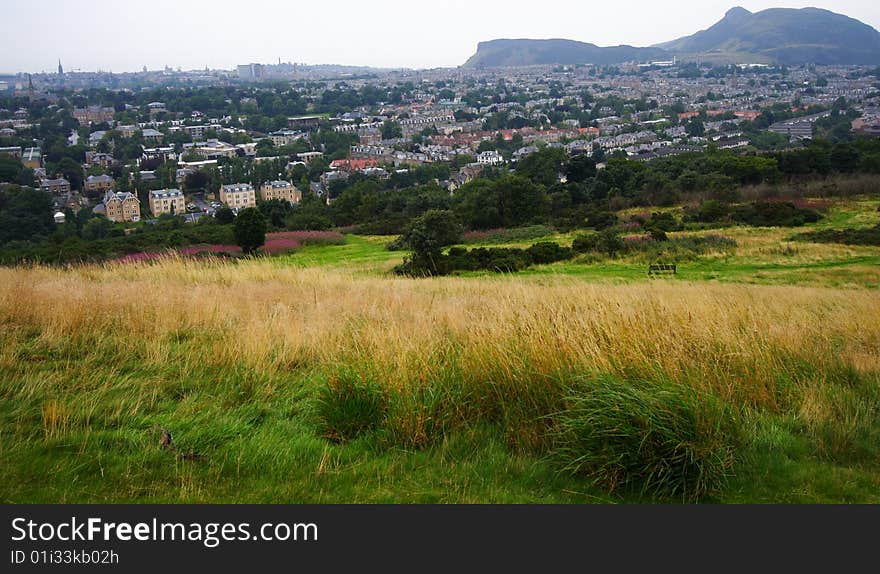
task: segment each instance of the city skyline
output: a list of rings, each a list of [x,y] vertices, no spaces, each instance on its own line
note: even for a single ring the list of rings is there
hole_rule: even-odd
[[[48,0],[40,15],[17,4],[5,9],[11,22],[19,22],[0,39],[0,73],[55,73],[59,58],[67,72],[110,71],[120,73],[169,68],[186,70],[209,69],[232,70],[237,64],[285,62],[419,69],[459,66],[476,51],[478,42],[499,38],[565,38],[603,46],[618,45],[648,46],[694,33],[715,23],[736,4],[754,12],[773,7],[819,7],[842,13],[877,28],[880,23],[880,7],[863,0],[836,2],[831,6],[808,2],[739,2],[728,0],[697,3],[683,2],[660,5],[637,1],[625,15],[612,7],[557,1],[538,15],[530,3],[487,1],[477,6],[458,0],[450,1],[444,9],[418,12],[402,0],[388,0],[376,6],[374,12],[361,14],[359,6],[349,1],[339,2],[329,16],[317,6],[275,6],[263,0],[254,0],[245,11],[224,0],[212,3],[210,12],[202,1],[182,4],[156,0],[149,13],[105,0],[71,3]],[[21,50],[31,41],[35,30],[42,30],[40,50]]]

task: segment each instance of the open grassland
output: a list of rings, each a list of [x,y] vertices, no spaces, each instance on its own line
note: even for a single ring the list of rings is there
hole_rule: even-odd
[[[675,280],[645,281],[643,262],[565,263],[538,268],[524,275],[407,279],[384,274],[403,254],[384,251],[383,240],[351,237],[346,245],[311,248],[280,258],[221,262],[170,258],[155,262],[67,268],[1,268],[0,280],[0,466],[5,470],[0,499],[7,502],[165,501],[184,502],[585,502],[601,500],[678,500],[778,502],[880,502],[880,294],[877,290],[877,250],[797,243],[786,253],[786,231],[736,229],[724,230],[741,244],[734,255],[699,260]],[[845,280],[846,271],[819,277],[810,264],[841,259],[865,270]],[[731,272],[754,278],[749,262],[770,266],[758,285],[728,283]],[[158,443],[161,428],[174,433],[172,449]],[[594,283],[576,268],[596,268]],[[713,272],[726,282],[701,281]]]

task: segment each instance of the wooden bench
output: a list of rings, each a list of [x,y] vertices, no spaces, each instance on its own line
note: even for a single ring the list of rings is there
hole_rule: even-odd
[[[649,264],[648,275],[651,276],[657,274],[677,274],[677,264]]]

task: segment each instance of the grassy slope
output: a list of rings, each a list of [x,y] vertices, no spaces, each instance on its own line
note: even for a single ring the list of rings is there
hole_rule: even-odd
[[[0,466],[5,470],[0,496],[3,502],[573,502],[654,500],[628,489],[610,494],[583,478],[563,474],[546,453],[526,446],[529,424],[512,429],[485,419],[468,420],[426,442],[387,439],[373,434],[339,445],[323,439],[316,399],[339,364],[372,364],[393,387],[422,375],[430,383],[446,369],[485,373],[488,379],[536,384],[535,373],[584,372],[585,365],[622,378],[668,377],[691,384],[739,385],[772,384],[791,404],[777,404],[763,395],[729,399],[740,408],[749,438],[728,486],[705,500],[728,502],[880,502],[877,451],[855,452],[851,445],[877,429],[869,412],[875,395],[850,393],[851,379],[876,389],[880,367],[877,326],[869,311],[876,308],[880,249],[786,242],[791,230],[734,228],[720,231],[741,243],[734,256],[687,262],[676,280],[645,283],[644,263],[624,259],[608,264],[563,263],[536,268],[522,275],[415,281],[386,278],[385,272],[403,257],[384,249],[385,238],[351,237],[344,246],[310,247],[287,257],[215,267],[196,263],[84,269],[64,272],[0,269]],[[817,227],[875,225],[877,201],[843,203]],[[578,348],[580,334],[606,327],[601,349]],[[158,447],[158,427],[173,429],[177,453]],[[412,421],[395,420],[392,432],[412,431]],[[627,340],[621,334],[632,324],[640,329]],[[692,311],[703,318],[696,325],[685,320]],[[724,283],[755,283],[769,286],[729,287]],[[165,290],[177,299],[169,302],[155,291]],[[522,349],[517,339],[536,342]],[[486,357],[476,341],[486,342]],[[534,316],[516,310],[531,307]],[[196,461],[178,455],[199,454]]]

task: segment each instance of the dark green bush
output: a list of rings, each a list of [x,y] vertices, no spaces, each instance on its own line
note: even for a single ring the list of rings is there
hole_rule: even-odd
[[[880,246],[880,225],[870,228],[850,229],[833,229],[803,233],[796,235],[793,239],[804,241],[823,243],[837,243],[849,245],[857,245]]]
[[[796,227],[819,221],[822,216],[816,210],[799,208],[790,202],[777,202],[756,202],[748,205],[737,207],[732,214],[733,219],[738,222],[754,226]]]
[[[586,226],[599,231],[615,226],[618,222],[617,216],[614,212],[606,211],[590,211],[586,218]]]
[[[666,232],[679,231],[682,227],[680,222],[669,212],[655,212],[644,222],[643,227],[646,231],[661,231]]]
[[[526,252],[531,259],[532,263],[537,264],[547,264],[569,259],[573,256],[573,249],[564,247],[554,242],[539,242],[529,247]]]
[[[572,249],[577,253],[585,253],[599,250],[598,249],[599,235],[594,233],[591,234],[581,234],[575,237],[572,244]]]
[[[729,207],[725,204],[717,200],[708,200],[703,202],[697,207],[686,212],[685,221],[704,223],[714,223],[725,219],[729,213]]]
[[[731,472],[740,441],[738,419],[711,396],[700,394],[688,387],[661,383],[624,381],[606,378],[581,382],[569,392],[564,410],[554,416],[557,426],[554,436],[554,454],[567,471],[588,476],[597,485],[610,491],[636,489],[651,495],[695,501],[722,488]]]

